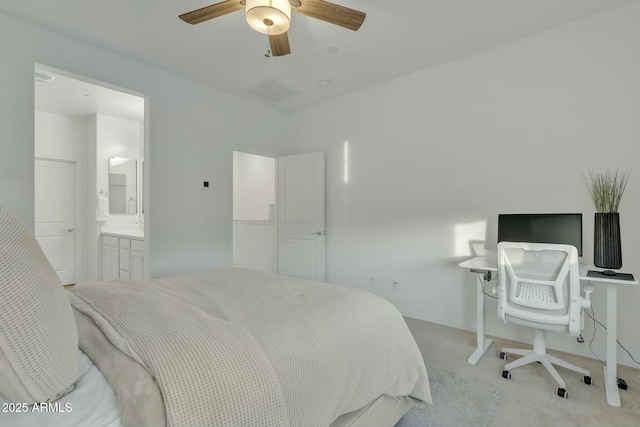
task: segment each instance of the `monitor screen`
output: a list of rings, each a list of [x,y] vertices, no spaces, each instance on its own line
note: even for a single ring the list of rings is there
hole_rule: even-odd
[[[567,244],[575,246],[578,252],[578,256],[582,256],[582,214],[500,214],[498,217],[498,242],[506,241],[519,242],[545,243],[558,244]]]

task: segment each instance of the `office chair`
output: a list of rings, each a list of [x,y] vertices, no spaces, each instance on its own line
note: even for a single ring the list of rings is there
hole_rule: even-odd
[[[507,353],[523,356],[505,365],[502,376],[511,380],[510,370],[533,362],[540,362],[547,370],[559,385],[557,393],[560,397],[567,398],[568,394],[565,383],[558,373],[553,364],[569,369],[582,374],[584,383],[591,384],[590,372],[547,353],[545,341],[545,330],[564,332],[581,340],[580,332],[584,324],[582,309],[590,307],[590,295],[593,290],[593,285],[585,285],[585,297],[581,297],[577,255],[577,249],[570,245],[531,243],[500,242],[497,249],[498,261],[498,315],[503,321],[527,326],[536,329],[532,350],[502,348],[499,358],[507,360]]]

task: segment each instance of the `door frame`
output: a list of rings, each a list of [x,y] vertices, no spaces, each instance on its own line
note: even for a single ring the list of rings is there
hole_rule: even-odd
[[[280,192],[279,171],[281,158],[296,155],[277,155],[268,151],[235,144],[230,144],[229,164],[231,165],[230,194],[231,201],[229,211],[231,232],[229,242],[229,252],[230,256],[229,265],[233,267],[234,261],[234,245],[235,239],[233,189],[234,184],[233,173],[233,153],[237,151],[249,154],[272,158],[275,160],[275,201],[274,222],[276,237],[274,247],[274,254],[276,274],[280,274],[280,250],[279,245],[280,238],[279,213],[281,201],[279,200]],[[298,153],[298,155],[322,153],[323,155],[324,172],[323,183],[323,195],[325,208],[324,219],[324,223],[322,232],[323,240],[326,227],[326,152],[313,152],[311,153]],[[326,281],[326,240],[323,246],[323,253],[322,282]]]
[[[35,172],[35,162],[39,160],[65,163],[73,165],[74,173],[73,181],[74,203],[73,212],[74,218],[74,283],[77,284],[81,283],[83,261],[82,257],[83,251],[83,234],[82,207],[83,203],[82,192],[82,181],[80,178],[84,172],[80,161],[61,158],[40,156],[34,156],[34,174]],[[35,199],[34,201],[34,219],[35,217]]]
[[[80,268],[76,269],[77,284],[83,281],[97,281],[102,273],[101,239],[99,233],[94,236],[93,229],[99,230],[100,226],[95,220],[95,189],[89,188],[95,185],[96,178],[91,176],[91,171],[95,172],[95,162],[91,162],[91,148],[86,148],[81,157],[77,159],[50,158],[52,160],[71,161],[76,162],[76,196],[80,194],[81,198],[76,197],[76,224],[77,236],[83,236],[81,241],[82,253],[80,257]],[[142,172],[142,194],[144,206],[144,242],[145,252],[144,275],[145,280],[151,278],[151,247],[150,218],[151,208],[150,189],[151,185],[150,138],[150,107],[151,103],[149,95],[108,81],[96,79],[85,74],[78,74],[72,71],[51,66],[41,62],[34,61],[34,70],[40,70],[59,75],[98,87],[112,90],[141,98],[144,102],[142,129],[143,136],[142,143],[142,151],[139,163],[145,162],[145,166]],[[35,116],[36,110],[34,104],[33,117],[35,127]],[[39,158],[46,159],[45,157],[34,155],[34,159]],[[37,89],[34,84],[34,96]],[[35,134],[33,142],[35,146]]]

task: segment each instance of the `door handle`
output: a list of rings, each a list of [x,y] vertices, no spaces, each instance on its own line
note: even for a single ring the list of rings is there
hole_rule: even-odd
[[[66,231],[70,232],[74,231],[74,228],[73,227],[69,227]]]
[[[313,235],[323,236],[325,235],[325,231],[323,230],[321,231],[320,231],[309,233]]]

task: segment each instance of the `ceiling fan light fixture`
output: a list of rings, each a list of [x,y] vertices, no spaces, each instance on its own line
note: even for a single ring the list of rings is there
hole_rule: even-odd
[[[261,33],[269,35],[279,35],[284,33],[289,29],[291,17],[291,7],[288,0],[246,0],[246,21],[253,29]]]

